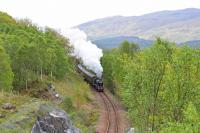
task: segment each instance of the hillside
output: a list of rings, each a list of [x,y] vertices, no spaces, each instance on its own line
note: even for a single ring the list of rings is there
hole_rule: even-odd
[[[42,30],[42,28],[35,25],[29,20],[16,20],[6,13],[0,12],[0,107],[0,133],[8,133],[25,132],[30,133],[34,123],[35,123],[37,116],[42,115],[39,113],[47,113],[49,108],[58,108],[66,111],[76,127],[80,128],[83,133],[90,133],[95,131],[95,122],[98,116],[94,108],[87,109],[83,106],[90,106],[94,105],[93,100],[93,96],[90,91],[89,86],[80,76],[76,71],[75,66],[76,59],[70,56],[69,49],[70,49],[68,40],[53,29],[47,27]]]
[[[90,39],[95,40],[104,39],[104,38],[120,36],[136,36],[144,39],[151,40],[155,39],[157,36],[174,41],[179,42],[177,43],[193,40],[199,40],[200,38],[200,9],[191,8],[187,8],[189,9],[170,11],[164,11],[147,14],[140,16],[127,16],[129,17],[121,16],[116,16],[105,18],[99,19],[76,26],[80,29],[86,32]]]
[[[200,48],[200,40],[193,40],[185,42],[184,42],[179,45],[183,45],[186,44],[192,47],[196,47]]]
[[[128,36],[116,36],[118,37],[113,37],[101,39],[92,41],[95,44],[100,48],[103,49],[108,49],[117,48],[122,42],[126,40],[130,42],[132,42],[138,44],[140,48],[144,48],[148,47],[153,44],[153,40],[146,40],[141,38]],[[176,44],[180,46],[184,45],[187,45],[191,47],[200,47],[200,40],[190,40],[192,41],[180,42],[182,43],[178,43]]]
[[[139,45],[140,48],[143,48],[148,46],[152,44],[152,40],[147,40],[136,37],[124,36],[118,36],[120,37],[115,37],[107,38],[99,40],[96,40],[92,42],[95,43],[99,48],[106,49],[117,48],[120,44],[121,43],[126,40],[130,42],[133,42]]]

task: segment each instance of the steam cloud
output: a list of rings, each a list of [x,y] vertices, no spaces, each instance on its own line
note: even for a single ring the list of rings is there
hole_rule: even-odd
[[[84,67],[85,65],[87,69],[91,70],[96,73],[97,76],[100,77],[102,76],[103,69],[100,62],[100,59],[103,55],[102,50],[100,49],[94,44],[90,41],[87,40],[87,35],[82,31],[78,29],[70,29],[66,31],[65,30],[64,35],[69,38],[70,44],[71,45],[72,45],[74,49],[73,48],[72,55],[75,56],[77,58],[82,60]]]

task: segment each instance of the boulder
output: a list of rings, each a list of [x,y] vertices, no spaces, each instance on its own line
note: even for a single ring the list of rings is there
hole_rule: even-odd
[[[0,114],[0,118],[5,118],[5,115],[4,114]]]
[[[57,109],[53,109],[55,110],[49,112],[45,115],[41,117],[39,115],[32,129],[31,133],[81,133],[81,131],[77,128],[73,126],[69,117],[64,110]]]
[[[135,133],[135,129],[133,128],[131,128],[127,130],[126,133]]]
[[[17,108],[15,106],[10,103],[5,103],[2,107],[3,109],[10,110],[15,110]]]

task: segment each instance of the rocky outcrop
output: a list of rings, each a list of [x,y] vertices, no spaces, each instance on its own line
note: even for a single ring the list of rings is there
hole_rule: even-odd
[[[36,122],[33,127],[31,133],[81,133],[81,131],[77,128],[73,126],[69,117],[65,112],[65,111],[58,109],[54,109],[54,110],[49,112],[45,115],[37,118]]]

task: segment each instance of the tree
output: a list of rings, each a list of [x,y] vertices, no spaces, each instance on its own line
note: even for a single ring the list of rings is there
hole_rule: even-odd
[[[13,73],[10,65],[10,61],[8,56],[5,52],[5,51],[1,45],[0,48],[0,89],[7,90],[5,91],[10,91],[12,89]]]
[[[104,83],[111,92],[114,93],[113,77],[112,72],[112,59],[113,61],[112,56],[109,52],[107,52],[103,54],[103,57],[101,63],[102,64],[104,69],[103,74]]]
[[[119,48],[110,52],[110,53],[103,56],[103,67],[110,67],[108,68],[104,68],[104,75],[112,75],[110,79],[116,88],[114,91],[121,97],[124,104],[127,108],[131,122],[136,129],[140,132],[187,132],[191,131],[195,132],[199,132],[199,119],[200,113],[199,114],[200,108],[199,109],[200,101],[200,50],[186,46],[178,47],[173,43],[158,38],[151,47],[145,49],[140,51],[134,52],[134,54],[130,54],[128,41],[126,42]],[[197,126],[193,123],[198,123]],[[105,79],[109,81],[107,77]]]
[[[6,14],[0,12],[0,17],[6,20],[2,23],[0,23],[0,40],[2,40],[1,44],[4,48],[9,56],[11,60],[12,71],[14,72],[14,77],[13,84],[15,90],[26,89],[30,88],[30,85],[36,81],[44,80],[42,78],[49,75],[52,79],[59,78],[63,78],[69,70],[69,57],[68,59],[69,53],[68,40],[54,30],[50,28],[46,28],[45,30],[41,30],[41,28],[34,24],[29,20],[25,19],[16,21],[13,19],[15,23],[11,21],[6,21],[12,18]]]
[[[125,53],[130,55],[134,55],[136,51],[137,52],[139,50],[139,46],[137,44],[126,41],[125,41],[121,43],[119,47],[119,51],[122,53]]]
[[[15,24],[16,22],[13,18],[6,13],[2,12],[0,12],[0,23],[8,23]]]

